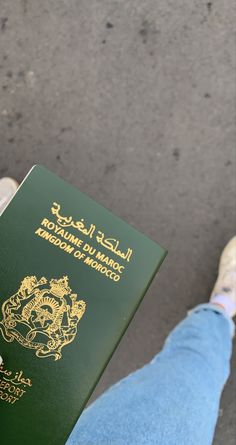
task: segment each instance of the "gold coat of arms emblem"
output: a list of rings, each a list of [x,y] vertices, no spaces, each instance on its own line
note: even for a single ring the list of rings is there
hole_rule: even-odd
[[[86,303],[82,300],[78,300],[77,294],[73,293],[68,283],[68,277],[64,276],[58,279],[51,279],[49,282],[44,276],[38,280],[36,276],[28,276],[23,279],[17,292],[4,302],[2,306],[2,319],[0,322],[0,330],[4,338],[8,342],[12,342],[15,340],[24,347],[35,350],[36,356],[40,358],[53,357],[57,360],[62,358],[62,348],[70,343],[74,340],[77,333],[79,322],[83,316],[86,309]]]

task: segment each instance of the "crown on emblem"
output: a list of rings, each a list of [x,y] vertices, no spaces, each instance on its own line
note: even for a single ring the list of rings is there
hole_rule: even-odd
[[[59,297],[63,297],[64,295],[68,295],[71,293],[71,289],[68,284],[68,276],[63,276],[63,277],[57,280],[58,279],[51,279],[50,282],[50,291],[55,295]]]

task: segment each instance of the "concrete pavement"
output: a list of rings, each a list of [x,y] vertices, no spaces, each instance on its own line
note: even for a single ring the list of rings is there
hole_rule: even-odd
[[[216,275],[218,257],[225,243],[235,232],[235,50],[234,36],[235,2],[210,1],[134,0],[107,1],[23,0],[16,2],[0,0],[0,176],[9,175],[21,180],[33,164],[42,163],[148,235],[168,248],[169,254],[167,259],[103,376],[96,391],[95,396],[121,377],[147,362],[160,348],[167,334],[193,305],[207,300]],[[235,393],[236,357],[234,353],[233,362],[234,368],[222,401],[215,445],[235,445]]]

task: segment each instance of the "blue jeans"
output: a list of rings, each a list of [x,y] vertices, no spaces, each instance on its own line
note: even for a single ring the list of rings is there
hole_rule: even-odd
[[[180,323],[167,338],[163,350],[154,357],[152,361],[140,369],[129,375],[114,385],[87,408],[82,414],[71,434],[66,445],[199,445],[208,445],[212,443],[219,410],[220,397],[230,371],[230,361],[234,331],[234,325],[231,319],[227,317],[223,309],[211,304],[204,304],[197,307],[190,312],[187,318]]]

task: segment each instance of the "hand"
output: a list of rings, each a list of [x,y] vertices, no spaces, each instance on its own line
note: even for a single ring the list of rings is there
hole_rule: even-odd
[[[3,361],[2,357],[1,356],[0,354],[0,367],[2,365]]]

